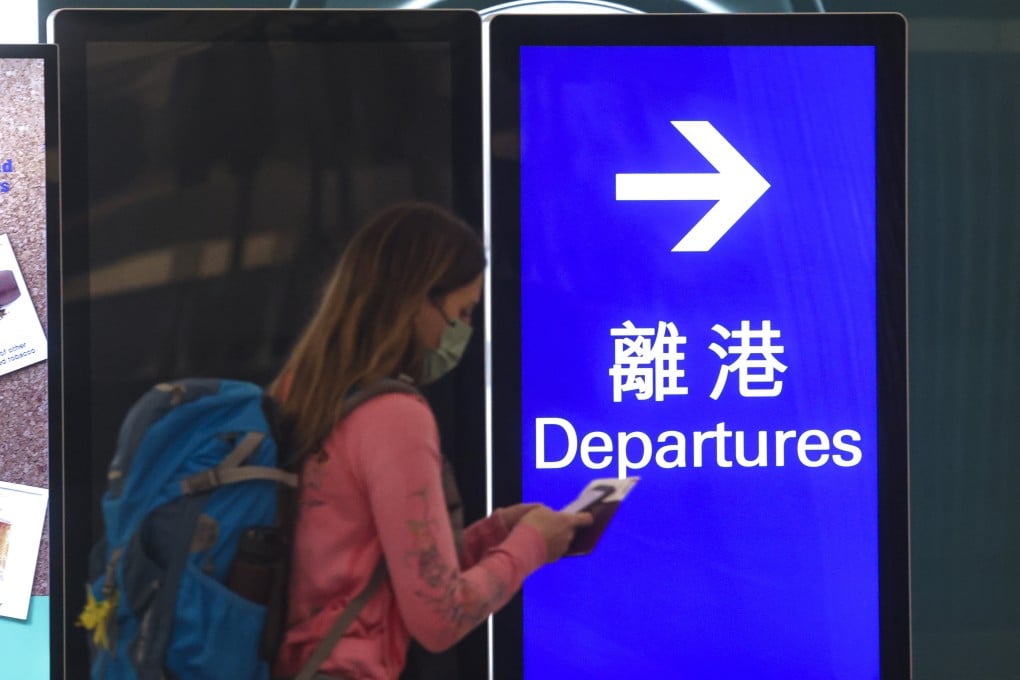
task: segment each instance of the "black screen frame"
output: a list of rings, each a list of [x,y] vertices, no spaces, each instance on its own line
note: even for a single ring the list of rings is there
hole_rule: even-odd
[[[520,48],[527,46],[771,46],[862,45],[876,48],[876,285],[878,431],[879,601],[880,659],[881,677],[893,680],[911,677],[908,467],[906,228],[906,21],[899,13],[815,14],[535,15],[501,15],[493,18],[489,29],[490,73],[492,296],[492,451],[494,507],[521,501],[521,383],[520,340],[521,326],[520,269]],[[523,677],[523,596],[518,596],[494,620],[494,664],[496,680]]]
[[[60,197],[59,52],[57,45],[41,44],[0,45],[0,59],[29,59],[42,61],[44,71],[45,129],[47,307],[48,447],[48,468],[49,502],[47,527],[49,534],[49,589],[50,607],[49,638],[51,670],[62,663],[62,646],[56,643],[63,638],[64,624],[62,615],[66,590],[62,569],[64,557],[63,494],[66,476],[63,464],[63,418],[61,396],[62,372],[62,306]]]
[[[48,18],[49,38],[59,46],[63,104],[59,115],[64,142],[62,157],[66,180],[62,206],[64,253],[62,272],[65,280],[84,278],[90,267],[86,49],[91,43],[100,42],[392,42],[429,42],[445,44],[450,50],[452,93],[452,211],[480,230],[483,221],[481,58],[481,19],[473,10],[400,10],[178,9],[61,9]],[[91,450],[92,432],[88,416],[91,380],[89,303],[82,303],[64,313],[65,346],[63,391],[56,402],[64,404],[65,477],[80,483],[63,486],[61,532],[66,539],[61,566],[66,601],[60,609],[54,609],[52,618],[61,642],[61,655],[54,658],[52,678],[78,678],[89,663],[84,635],[71,625],[84,604],[82,585],[87,581],[89,549],[98,539],[89,520],[104,490],[93,488],[90,482],[98,453]],[[475,347],[454,379],[437,384],[431,398],[483,403],[484,382],[482,357]],[[456,429],[446,441],[456,467],[459,450],[482,450],[485,441],[481,417]],[[478,494],[464,493],[464,504],[469,513],[485,506],[480,484]],[[484,469],[476,466],[460,472],[462,479],[484,479]],[[458,662],[475,668],[486,661],[469,651]],[[437,412],[441,432],[449,418]]]

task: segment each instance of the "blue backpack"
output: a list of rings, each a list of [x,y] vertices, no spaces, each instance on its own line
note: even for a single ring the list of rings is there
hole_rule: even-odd
[[[90,631],[92,680],[268,680],[284,617],[290,550],[289,509],[299,477],[284,467],[273,426],[275,404],[258,385],[242,381],[196,378],[155,385],[133,405],[122,424],[102,503],[105,535],[92,551],[86,606],[77,624]],[[309,678],[386,574],[381,562],[369,586],[345,611],[303,675]],[[416,392],[412,386],[398,381],[384,381],[345,404],[345,414],[373,396],[390,391]]]

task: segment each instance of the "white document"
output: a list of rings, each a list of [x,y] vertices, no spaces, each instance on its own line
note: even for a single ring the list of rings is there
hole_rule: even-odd
[[[0,376],[47,359],[47,341],[7,235],[0,233]]]
[[[27,619],[42,532],[47,511],[48,491],[40,488],[0,482],[0,616],[23,620]]]
[[[604,503],[622,501],[640,478],[636,477],[628,477],[623,479],[615,478],[597,479],[590,481],[574,501],[562,508],[562,512],[580,512],[600,502]]]

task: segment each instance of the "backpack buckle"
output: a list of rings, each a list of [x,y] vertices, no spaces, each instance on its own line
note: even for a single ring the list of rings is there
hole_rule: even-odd
[[[205,492],[216,488],[222,485],[219,468],[210,468],[189,476],[181,480],[181,489],[183,494],[188,495],[193,495]]]

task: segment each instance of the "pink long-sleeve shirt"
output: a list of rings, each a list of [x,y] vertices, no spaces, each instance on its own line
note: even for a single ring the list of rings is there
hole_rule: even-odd
[[[381,556],[385,558],[389,575],[321,667],[320,672],[360,680],[385,680],[397,678],[403,667],[411,635],[430,651],[446,650],[511,598],[527,575],[546,562],[546,546],[539,531],[521,523],[509,531],[497,512],[465,530],[463,554],[458,556],[442,490],[439,436],[432,412],[421,397],[394,392],[370,400],[337,425],[325,441],[321,452],[304,464],[289,602],[289,625],[274,674],[285,677],[295,675],[347,605],[364,588]]]

